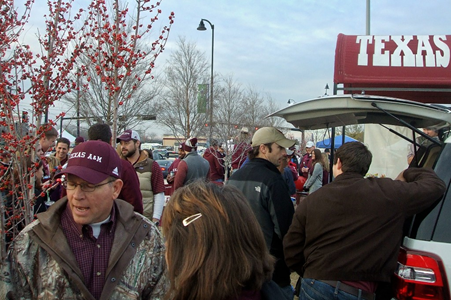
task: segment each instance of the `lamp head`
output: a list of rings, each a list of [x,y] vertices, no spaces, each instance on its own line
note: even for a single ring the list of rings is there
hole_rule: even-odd
[[[205,25],[204,24],[203,20],[201,20],[199,25],[197,29],[197,30],[201,31],[205,31],[206,29]]]

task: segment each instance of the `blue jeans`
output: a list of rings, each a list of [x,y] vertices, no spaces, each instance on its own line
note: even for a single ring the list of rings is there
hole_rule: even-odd
[[[299,299],[302,300],[327,300],[331,299],[344,300],[359,300],[363,298],[358,297],[337,289],[326,283],[313,279],[303,278],[301,284]]]
[[[294,291],[292,286],[290,285],[284,287],[280,287],[281,290],[286,297],[286,299],[294,299]]]

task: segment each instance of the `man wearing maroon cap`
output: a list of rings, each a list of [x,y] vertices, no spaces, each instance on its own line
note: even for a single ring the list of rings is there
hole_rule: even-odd
[[[12,299],[50,298],[55,299],[129,299],[131,295],[141,299],[161,299],[167,291],[168,283],[165,274],[164,242],[156,226],[141,215],[134,212],[132,206],[122,200],[117,199],[123,184],[120,178],[121,170],[121,161],[114,149],[109,145],[101,141],[88,141],[75,147],[70,155],[67,166],[62,172],[65,176],[63,183],[68,195],[54,204],[45,212],[37,215],[37,220],[28,225],[13,242],[7,261],[1,274],[7,277],[0,280],[0,290],[6,292],[6,297]]]
[[[84,142],[85,141],[83,137],[82,136],[78,136],[75,140],[75,145],[77,145]]]
[[[132,164],[138,176],[143,200],[144,215],[159,225],[165,201],[164,190],[165,192],[164,178],[160,167],[157,162],[150,158],[149,157],[146,151],[141,151],[140,146],[141,144],[139,134],[133,130],[126,130],[117,138],[117,142],[120,143],[121,157],[122,158]]]
[[[189,138],[184,142],[183,147],[182,145],[185,155],[185,156],[178,166],[178,171],[175,177],[174,182],[174,190],[182,186],[194,181],[198,179],[206,180],[208,178],[210,167],[209,162],[197,153],[197,138]]]

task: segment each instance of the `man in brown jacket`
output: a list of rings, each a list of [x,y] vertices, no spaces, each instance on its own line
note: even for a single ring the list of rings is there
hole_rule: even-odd
[[[318,299],[333,299],[334,295],[339,294],[340,299],[375,299],[374,293],[379,283],[388,282],[396,267],[396,262],[402,236],[403,224],[406,218],[422,211],[430,206],[441,197],[445,190],[444,182],[431,170],[415,168],[405,170],[394,180],[387,178],[364,178],[369,168],[372,158],[371,152],[360,141],[343,144],[337,151],[334,160],[333,171],[335,180],[309,196],[299,204],[288,232],[283,239],[285,259],[288,266],[302,276],[300,299]]]

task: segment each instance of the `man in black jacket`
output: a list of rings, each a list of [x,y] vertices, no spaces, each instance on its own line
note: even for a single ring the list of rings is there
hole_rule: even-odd
[[[289,230],[283,241],[285,257],[288,266],[302,276],[300,299],[374,299],[378,283],[389,282],[395,270],[402,234],[403,224],[406,218],[422,211],[430,206],[443,195],[446,187],[441,179],[430,169],[411,168],[404,171],[394,180],[387,178],[364,178],[371,164],[372,155],[365,145],[359,142],[349,142],[340,147],[335,154],[333,169],[335,180],[309,196],[299,204]]]
[[[289,193],[288,188],[281,174],[277,168],[286,157],[286,149],[294,145],[295,141],[290,140],[285,137],[282,132],[272,127],[263,127],[256,131],[252,139],[252,149],[248,154],[250,161],[232,175],[228,182],[242,191],[246,197],[263,231],[267,247],[270,252],[277,260],[273,276],[273,280],[293,299],[293,293],[290,278],[290,271],[284,260],[282,240],[288,229],[291,223],[294,212],[294,208]]]

